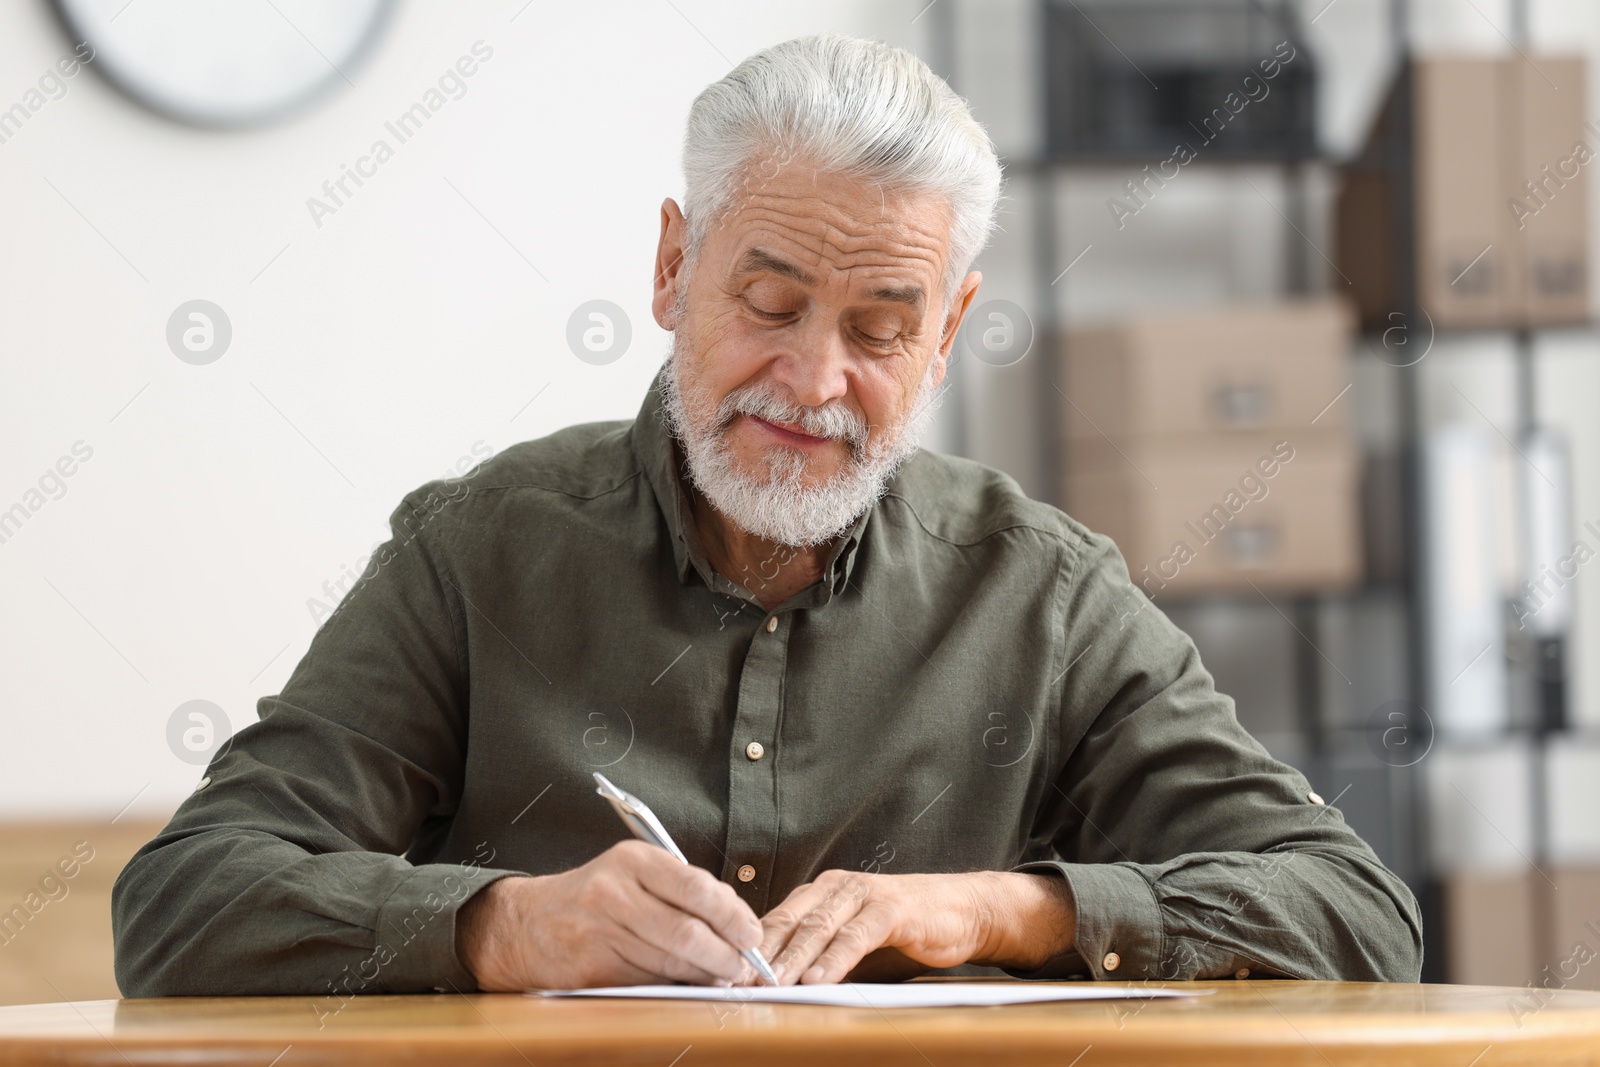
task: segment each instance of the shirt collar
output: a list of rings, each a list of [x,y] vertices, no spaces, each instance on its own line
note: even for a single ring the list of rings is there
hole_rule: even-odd
[[[695,573],[711,590],[755,602],[755,598],[740,586],[713,571],[693,523],[691,506],[684,488],[688,477],[686,465],[666,424],[661,394],[662,372],[658,371],[648,390],[631,431],[634,452],[650,484],[669,531],[679,583],[688,584]],[[858,552],[875,506],[865,509],[849,529],[832,544],[825,562],[823,579],[797,594],[784,606],[817,607],[843,592],[852,575]]]

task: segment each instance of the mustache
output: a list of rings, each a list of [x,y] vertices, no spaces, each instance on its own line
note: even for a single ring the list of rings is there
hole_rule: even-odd
[[[839,400],[816,407],[801,405],[783,397],[774,389],[765,385],[749,385],[731,392],[719,405],[715,431],[719,434],[727,429],[739,415],[748,415],[770,421],[799,426],[804,432],[818,437],[841,440],[856,453],[865,448],[869,438],[870,425],[864,418]]]

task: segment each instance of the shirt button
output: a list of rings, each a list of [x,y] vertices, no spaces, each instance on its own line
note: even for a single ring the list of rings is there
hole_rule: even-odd
[[[1119,954],[1115,952],[1109,952],[1104,957],[1102,962],[1103,966],[1106,971],[1115,971],[1120,965],[1121,960]]]
[[[763,757],[765,749],[759,742],[752,741],[746,746],[745,753],[750,761],[758,761]]]
[[[1325,805],[1325,799],[1313,790],[1307,794],[1307,799],[1311,802],[1317,805]]]
[[[737,869],[737,876],[740,881],[748,883],[755,878],[756,872],[753,866],[746,864]]]
[[[775,615],[769,617],[766,622],[765,628],[768,633],[774,633],[778,625],[778,619]]]
[[[1234,976],[1236,979],[1243,980],[1248,978],[1250,974],[1250,970],[1247,968],[1241,968],[1235,972]]]
[[[210,777],[206,776],[199,781],[194,788],[195,792],[201,791],[209,785],[211,781]]]

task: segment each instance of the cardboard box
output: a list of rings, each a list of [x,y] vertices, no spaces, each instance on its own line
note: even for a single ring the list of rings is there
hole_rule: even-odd
[[[1587,165],[1580,162],[1600,148],[1600,131],[1584,127],[1584,62],[1580,57],[1431,57],[1415,59],[1391,89],[1361,157],[1348,168],[1336,207],[1337,261],[1366,328],[1382,330],[1398,326],[1421,329],[1527,328],[1580,323],[1588,320]],[[1414,299],[1431,322],[1412,324],[1403,320]],[[1403,117],[1410,111],[1410,156],[1405,156]],[[1402,233],[1409,205],[1413,232]]]
[[[1063,420],[1068,441],[1124,440],[1132,436],[1296,432],[1313,423],[1324,429],[1345,427],[1349,403],[1333,403],[1349,383],[1347,356],[1356,324],[1353,309],[1345,301],[1327,298],[1147,314],[1097,328],[1069,333],[1064,341]]]
[[[1451,872],[1442,878],[1448,980],[1453,983],[1524,986],[1528,983],[1551,989],[1600,990],[1600,868],[1552,868],[1506,872]],[[1523,1008],[1534,1009],[1539,1001],[1526,997]]]
[[[1399,190],[1391,174],[1379,169],[1347,169],[1335,203],[1335,254],[1346,290],[1354,301],[1362,326],[1370,330],[1386,330],[1397,325],[1396,316],[1403,316],[1410,280],[1397,274],[1397,255],[1393,245],[1400,222]]]
[[[1133,580],[1152,596],[1344,589],[1360,580],[1361,569],[1357,501],[1359,460],[1344,434],[1333,430],[1304,429],[1284,435],[1255,434],[1130,438],[1120,443],[1079,441],[1068,452],[1064,491],[1068,513],[1092,529],[1110,535],[1123,553]]]
[[[1512,285],[1513,294],[1523,302],[1521,321],[1529,327],[1583,323],[1589,318],[1587,174],[1589,166],[1580,161],[1593,155],[1600,139],[1585,126],[1585,62],[1579,57],[1538,56],[1532,62],[1512,61],[1502,65],[1502,100],[1515,111],[1516,147],[1503,155],[1511,169],[1503,202],[1508,236],[1516,248],[1519,273]]]
[[[1521,870],[1508,872],[1458,871],[1445,875],[1441,881],[1446,967],[1449,982],[1478,985],[1521,986],[1535,979],[1542,965],[1536,910],[1539,895],[1534,883],[1540,876],[1530,871]]]
[[[1555,868],[1548,871],[1554,888],[1540,880],[1534,884],[1543,897],[1542,908],[1548,915],[1547,943],[1541,964],[1540,981],[1549,973],[1553,986],[1570,989],[1600,990],[1600,868]]]
[[[1414,210],[1415,214],[1418,301],[1439,328],[1495,327],[1515,320],[1520,303],[1511,286],[1519,274],[1512,226],[1501,196],[1501,180],[1496,163],[1515,135],[1504,127],[1501,87],[1503,62],[1493,56],[1421,59],[1415,64],[1413,101],[1415,162]]]

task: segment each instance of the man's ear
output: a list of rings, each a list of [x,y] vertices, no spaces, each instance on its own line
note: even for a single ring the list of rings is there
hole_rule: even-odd
[[[957,334],[982,280],[981,273],[974,271],[967,275],[951,301],[950,308],[946,315],[940,342],[934,357],[940,364],[935,377],[935,386],[941,383],[947,371],[950,353]]]
[[[667,198],[661,206],[661,222],[654,276],[652,311],[655,319],[662,329],[670,331],[676,327],[673,317],[680,286],[687,285],[687,277],[682,269],[684,245],[686,234],[686,221],[679,207],[673,199]]]

